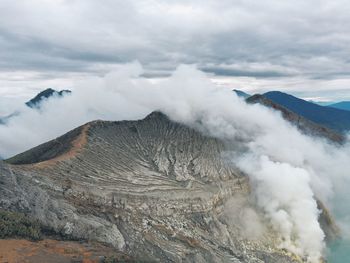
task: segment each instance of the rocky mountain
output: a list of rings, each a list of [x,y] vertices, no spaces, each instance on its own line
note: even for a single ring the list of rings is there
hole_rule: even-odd
[[[65,90],[57,91],[53,89],[50,88],[43,91],[38,94],[33,98],[27,102],[25,103],[28,107],[33,108],[39,108],[42,101],[49,98],[53,96],[60,97],[61,97],[72,92],[69,90]]]
[[[282,92],[276,91],[272,91],[263,94],[263,96],[291,111],[313,122],[326,127],[333,130],[337,132],[344,132],[350,130],[350,111],[342,110],[330,107],[322,106],[300,99],[288,94]]]
[[[278,248],[277,235],[265,221],[251,199],[248,178],[223,156],[226,150],[235,150],[235,146],[204,135],[189,127],[172,121],[162,113],[154,112],[142,120],[117,122],[97,121],[88,123],[60,137],[0,163],[0,209],[21,213],[38,221],[43,228],[56,235],[73,240],[91,240],[108,244],[124,255],[136,260],[163,262],[299,262],[302,260],[284,250]],[[267,230],[257,239],[253,223],[244,216],[248,210],[250,214],[250,219],[260,220]],[[320,220],[326,233],[331,233],[333,228],[327,213],[323,213]]]

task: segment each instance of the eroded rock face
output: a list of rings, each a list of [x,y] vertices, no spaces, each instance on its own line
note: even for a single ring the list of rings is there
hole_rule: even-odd
[[[276,236],[259,214],[250,200],[248,180],[237,169],[228,164],[222,156],[226,149],[224,144],[216,139],[207,137],[192,129],[171,121],[162,113],[153,113],[140,121],[108,122],[96,121],[81,127],[66,135],[8,160],[8,163],[0,162],[0,208],[22,212],[40,220],[42,224],[63,235],[78,239],[94,240],[111,244],[117,249],[135,258],[163,262],[295,262],[298,260],[277,248]]]

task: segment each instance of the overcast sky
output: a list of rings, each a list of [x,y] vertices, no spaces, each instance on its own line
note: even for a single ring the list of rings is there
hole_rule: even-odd
[[[302,97],[320,100],[350,100],[350,2],[346,0],[295,0],[291,1],[271,0],[173,0],[169,1],[151,0],[28,0],[24,1],[0,0],[0,94],[1,98],[21,97],[25,98],[30,97],[39,90],[47,88],[65,89],[73,87],[75,82],[87,75],[101,75],[127,62],[138,60],[145,68],[147,77],[158,78],[167,76],[180,63],[197,64],[199,68],[208,73],[217,84],[225,87],[241,89],[251,93],[273,90],[283,90]]]

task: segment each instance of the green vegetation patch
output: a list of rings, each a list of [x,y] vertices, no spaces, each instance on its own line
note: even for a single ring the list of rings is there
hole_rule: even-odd
[[[12,238],[19,237],[33,240],[37,240],[41,239],[42,233],[40,224],[38,221],[30,219],[29,217],[21,213],[12,212],[0,210],[0,239],[8,238]]]

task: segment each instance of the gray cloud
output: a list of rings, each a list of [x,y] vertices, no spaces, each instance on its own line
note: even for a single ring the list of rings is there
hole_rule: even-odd
[[[189,1],[179,0],[169,2],[154,0],[107,1],[79,0],[72,1],[60,0],[30,0],[19,3],[8,0],[3,0],[0,4],[0,70],[4,72],[18,70],[36,71],[46,75],[50,72],[59,74],[63,72],[100,74],[107,71],[113,66],[136,60],[140,61],[145,67],[145,76],[154,77],[165,76],[180,63],[198,64],[200,69],[218,76],[261,78],[274,78],[297,77],[301,79],[325,79],[350,78],[350,64],[348,59],[350,52],[350,4],[344,0],[329,1],[321,0],[302,1],[298,0],[291,2],[273,0],[259,1],[224,0],[220,1],[208,0],[204,1],[194,0]]]
[[[239,77],[237,76],[248,77],[265,78],[282,77],[291,76],[291,74],[286,71],[281,70],[277,69],[269,69],[267,65],[263,65],[265,66],[259,68],[261,69],[247,68],[242,65],[235,65],[234,67],[230,67],[218,65],[214,65],[216,66],[205,66],[200,68],[203,72],[213,73],[218,76],[226,76]]]

